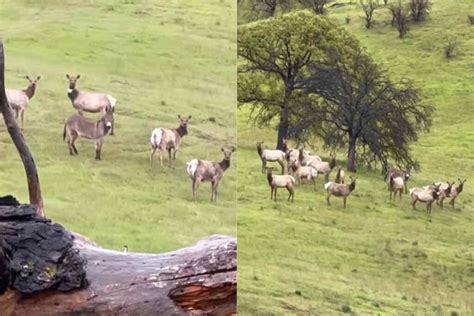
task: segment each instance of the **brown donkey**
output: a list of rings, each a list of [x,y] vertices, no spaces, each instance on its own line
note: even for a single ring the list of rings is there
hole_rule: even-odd
[[[181,139],[187,134],[187,125],[192,116],[190,114],[187,118],[183,118],[178,114],[179,124],[178,128],[172,129],[157,128],[153,130],[150,139],[150,143],[152,148],[150,158],[150,166],[153,162],[154,155],[157,149],[160,151],[160,161],[162,167],[163,165],[163,151],[167,149],[169,156],[169,164],[170,166],[175,162],[176,158],[176,153],[178,150],[181,143]]]
[[[65,75],[69,82],[68,96],[71,101],[74,108],[82,115],[82,111],[92,113],[96,113],[100,112],[104,116],[107,111],[115,112],[116,99],[111,96],[112,95],[102,93],[88,92],[79,91],[76,87],[76,83],[80,76],[81,75],[73,76]],[[114,135],[114,126],[112,124],[111,135]]]
[[[42,77],[38,76],[34,80],[29,78],[29,76],[24,77],[29,81],[27,88],[20,90],[16,90],[6,89],[6,93],[8,102],[11,108],[15,111],[17,120],[20,116],[21,120],[21,129],[25,128],[24,127],[24,113],[30,101],[33,97],[35,93],[37,81]]]
[[[95,159],[100,161],[101,157],[101,149],[104,141],[104,137],[108,135],[113,125],[113,113],[110,109],[96,122],[91,121],[76,113],[66,119],[63,134],[63,140],[66,140],[67,135],[67,144],[69,149],[70,155],[77,155],[78,152],[75,146],[75,142],[79,136],[80,137],[95,141],[96,154]]]

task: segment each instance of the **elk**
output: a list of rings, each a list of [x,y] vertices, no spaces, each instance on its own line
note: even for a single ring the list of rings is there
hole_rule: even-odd
[[[236,147],[232,146],[230,151],[223,148],[225,147],[221,147],[221,151],[223,152],[224,156],[221,162],[217,162],[209,161],[205,160],[193,159],[186,164],[186,170],[188,174],[192,180],[192,185],[193,201],[196,202],[197,200],[197,191],[201,182],[207,181],[211,182],[212,187],[211,198],[211,202],[216,202],[219,184],[223,177],[226,170],[230,167],[230,163],[232,154],[236,151]]]
[[[304,153],[303,149],[300,149],[299,160],[301,165],[306,166],[311,166],[316,169],[318,173],[324,174],[326,184],[329,180],[329,175],[333,168],[335,167],[336,163],[335,157],[332,157],[331,161],[329,162],[330,163],[321,161],[321,159],[317,156],[311,156]],[[312,157],[314,158],[309,158]]]
[[[339,167],[337,173],[336,172],[336,177],[334,182],[338,184],[344,184],[345,179],[345,175],[344,171],[342,167]]]
[[[303,149],[303,147],[302,147],[298,149],[299,153],[298,158],[303,166],[307,166],[313,163],[314,162],[322,162],[322,160],[319,156],[315,155],[310,155],[309,152],[305,152]]]
[[[296,182],[294,177],[290,175],[272,175],[272,168],[267,168],[267,180],[271,189],[271,200],[274,200],[276,203],[277,189],[280,188],[285,188],[288,190],[289,194],[287,201],[294,202],[294,186]]]
[[[262,173],[265,173],[266,166],[267,162],[278,162],[278,163],[281,167],[281,173],[284,174],[284,168],[285,170],[284,161],[286,156],[285,152],[284,152],[280,150],[272,150],[264,149],[262,148],[263,140],[262,142],[258,142],[256,145],[258,154],[261,159],[262,163]]]
[[[355,188],[356,187],[356,183],[357,177],[354,177],[350,176],[350,180],[351,180],[350,184],[340,184],[333,182],[327,182],[324,187],[328,194],[326,198],[327,202],[328,205],[332,205],[330,203],[330,197],[333,195],[337,197],[343,197],[343,204],[345,209],[346,207],[346,202],[347,198]]]
[[[315,191],[316,189],[316,185],[315,180],[316,180],[318,176],[318,172],[313,167],[309,166],[301,166],[298,161],[293,161],[289,167],[292,171],[293,169],[293,174],[296,179],[297,183],[300,184],[302,183],[302,179],[306,179],[309,183],[310,180],[313,184],[314,188]]]
[[[452,187],[455,183],[456,182],[451,182],[447,181],[447,184],[441,184],[439,190],[439,196],[436,202],[442,209],[444,205],[443,204],[445,198],[447,198],[451,197],[451,193]]]
[[[410,189],[409,193],[412,198],[412,206],[415,211],[416,209],[415,205],[418,201],[422,203],[426,203],[426,207],[427,213],[431,215],[431,211],[432,205],[433,202],[438,199],[439,195],[439,190],[440,184],[433,184],[433,186],[429,186],[422,188],[417,188],[417,187]]]
[[[400,170],[399,169],[391,168],[386,173],[384,179],[384,181],[388,181],[391,174],[394,178],[400,177],[404,179],[404,184],[405,194],[407,194],[408,193],[407,184],[411,176],[409,172]],[[390,185],[388,185],[388,189],[390,190]]]
[[[95,160],[101,160],[101,151],[105,136],[108,135],[113,125],[113,113],[110,109],[96,122],[91,121],[77,113],[74,114],[65,120],[63,135],[63,140],[66,140],[67,135],[67,143],[70,155],[77,155],[78,151],[75,145],[75,141],[79,137],[95,141],[95,147],[96,153]]]
[[[452,187],[450,195],[451,196],[451,200],[450,203],[454,209],[456,199],[463,190],[464,183],[467,181],[466,179],[462,180],[459,178],[458,177],[459,185],[456,187]]]
[[[35,93],[36,89],[36,85],[38,81],[42,78],[38,75],[36,79],[30,79],[28,75],[24,77],[28,80],[28,85],[26,89],[18,90],[6,89],[6,94],[8,102],[10,106],[15,112],[17,120],[20,116],[21,122],[21,128],[23,131],[24,125],[24,113],[30,101],[33,97]]]
[[[395,200],[397,193],[398,191],[399,193],[399,198],[401,202],[401,198],[402,192],[405,186],[405,182],[403,178],[399,176],[395,177],[392,173],[389,177],[389,186],[390,196],[390,200],[392,200],[392,193],[393,195],[393,200]]]
[[[181,115],[178,115],[179,125],[176,129],[171,129],[157,128],[153,130],[150,138],[151,150],[150,161],[150,165],[154,165],[153,164],[154,155],[157,149],[159,150],[160,163],[163,167],[163,152],[164,150],[168,151],[169,159],[169,166],[171,167],[173,162],[175,164],[176,157],[176,153],[178,150],[181,143],[183,137],[188,134],[187,127],[189,120],[193,117],[189,114],[188,118],[182,118]]]
[[[100,113],[104,116],[108,111],[115,112],[116,100],[115,98],[108,94],[92,92],[87,92],[79,91],[76,86],[77,81],[80,77],[80,75],[75,76],[70,76],[66,73],[66,77],[69,81],[68,96],[71,101],[74,108],[82,115],[83,111],[91,113]],[[112,124],[111,135],[114,135],[114,126]]]

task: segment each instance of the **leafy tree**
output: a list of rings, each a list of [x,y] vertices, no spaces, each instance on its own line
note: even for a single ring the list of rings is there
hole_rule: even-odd
[[[289,0],[238,0],[238,8],[239,12],[242,12],[245,17],[252,21],[255,20],[263,19],[275,16],[276,12],[279,10],[283,12],[287,10],[289,6]]]
[[[324,14],[325,12],[325,6],[329,3],[333,1],[334,0],[298,0],[299,3],[305,8],[310,9],[316,14]]]
[[[429,16],[432,4],[433,3],[429,0],[409,0],[408,5],[411,12],[411,17],[415,23],[416,22],[422,21],[424,20]]]
[[[325,144],[332,148],[347,148],[348,158],[348,170],[355,171],[357,164],[357,156],[361,160],[379,160],[386,169],[390,160],[401,166],[417,166],[417,162],[412,158],[410,151],[410,144],[417,140],[420,131],[428,131],[432,121],[433,107],[422,103],[420,93],[414,85],[409,80],[394,81],[390,79],[388,73],[382,69],[361,49],[357,48],[352,59],[346,58],[335,49],[329,54],[331,58],[328,63],[320,64],[313,63],[308,67],[309,74],[303,83],[305,92],[309,94],[300,110],[302,119],[300,123],[304,130],[311,129],[314,134],[322,138]]]
[[[365,25],[367,29],[371,28],[374,22],[373,17],[375,11],[379,5],[379,4],[378,0],[367,0],[367,2],[361,0],[360,3],[364,13],[365,17],[366,24]]]
[[[302,87],[303,75],[307,66],[311,62],[317,62],[326,58],[326,52],[331,46],[339,45],[343,47],[350,38],[345,31],[337,27],[326,18],[303,11],[299,11],[241,26],[238,30],[238,53],[241,63],[238,69],[238,104],[249,104],[252,109],[252,118],[257,125],[268,125],[274,118],[278,119],[278,129],[277,148],[281,148],[283,138],[287,138],[292,132],[292,123],[295,119],[293,109],[299,105],[295,102]]]

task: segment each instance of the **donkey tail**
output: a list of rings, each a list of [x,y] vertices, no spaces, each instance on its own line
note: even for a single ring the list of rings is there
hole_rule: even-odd
[[[68,125],[64,124],[63,135],[63,141],[65,141],[66,135],[66,126]]]
[[[162,138],[162,133],[163,135],[162,129],[158,128],[153,130],[150,140],[150,145],[151,143],[152,148],[158,148],[161,142]]]

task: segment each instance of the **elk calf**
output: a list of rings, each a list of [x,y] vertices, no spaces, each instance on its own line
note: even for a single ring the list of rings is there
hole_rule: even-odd
[[[316,189],[316,184],[315,180],[316,180],[318,176],[318,172],[313,167],[309,166],[302,166],[297,162],[299,161],[294,161],[289,167],[291,168],[289,169],[293,171],[294,178],[295,177],[298,184],[301,184],[303,179],[305,179],[309,182],[310,180],[313,184],[314,188],[315,191]]]
[[[6,94],[8,102],[11,108],[15,111],[16,117],[18,119],[20,115],[21,121],[21,129],[25,128],[24,127],[24,113],[30,101],[33,97],[35,93],[37,81],[42,77],[38,76],[33,80],[26,76],[25,78],[29,81],[27,88],[20,90],[16,90],[6,89]]]
[[[451,200],[450,203],[454,209],[456,199],[463,190],[464,183],[466,182],[466,179],[462,180],[459,178],[458,177],[459,185],[456,187],[452,187],[450,195],[451,196]]]
[[[101,149],[104,141],[104,137],[108,135],[113,125],[113,112],[110,110],[96,122],[90,121],[84,117],[77,113],[67,118],[64,125],[63,140],[66,140],[67,135],[67,144],[69,149],[70,155],[77,155],[78,151],[75,146],[75,142],[79,136],[80,137],[95,141],[96,154],[95,159],[100,161],[101,157]]]
[[[211,198],[211,202],[216,202],[219,184],[223,177],[225,172],[230,166],[230,162],[232,154],[236,151],[236,147],[232,146],[230,151],[226,151],[222,146],[221,149],[224,154],[223,160],[220,162],[216,162],[204,160],[194,159],[187,163],[186,171],[193,181],[192,184],[193,201],[196,202],[197,198],[197,191],[199,186],[201,182],[207,181],[211,182],[212,187]]]
[[[409,191],[410,195],[412,198],[412,206],[415,211],[416,209],[415,205],[418,201],[422,203],[426,203],[426,209],[427,213],[431,215],[431,212],[432,204],[439,196],[439,190],[440,184],[435,184],[432,186],[428,186],[424,188],[413,188]]]
[[[398,191],[399,193],[399,198],[401,202],[401,198],[402,192],[405,186],[405,182],[403,178],[398,176],[396,177],[395,177],[392,175],[390,175],[389,178],[389,186],[390,196],[390,200],[392,200],[392,193],[393,195],[393,200],[395,200],[397,193]]]
[[[411,176],[409,172],[408,171],[404,171],[397,169],[393,168],[389,170],[388,170],[386,174],[385,175],[384,181],[387,181],[389,191],[390,189],[390,185],[388,181],[390,176],[393,176],[394,179],[398,177],[400,177],[404,180],[404,184],[405,194],[407,194],[408,193],[407,184]]]
[[[183,118],[178,114],[179,125],[176,129],[170,129],[158,128],[154,129],[150,138],[150,143],[152,148],[150,158],[150,165],[153,165],[153,160],[156,150],[159,150],[160,163],[163,167],[163,152],[164,150],[168,151],[169,159],[169,166],[171,167],[172,163],[175,163],[176,159],[176,153],[178,150],[181,143],[183,137],[188,134],[187,127],[188,123],[192,116],[190,114],[187,118]]]
[[[356,186],[356,181],[357,177],[352,177],[351,175],[350,180],[351,180],[350,184],[339,184],[334,182],[330,182],[326,183],[324,187],[328,194],[326,198],[328,205],[332,205],[330,203],[330,197],[333,195],[337,197],[343,197],[343,204],[345,209],[346,207],[346,202],[347,198],[355,188]]]
[[[289,194],[287,201],[291,200],[292,204],[294,200],[294,186],[296,182],[294,177],[290,175],[272,175],[272,168],[267,168],[267,180],[271,189],[271,199],[276,202],[277,190],[279,188],[285,188],[288,190]]]
[[[257,146],[257,151],[261,159],[262,163],[262,173],[266,172],[265,171],[267,162],[278,162],[278,163],[281,167],[281,173],[284,174],[284,168],[285,170],[284,161],[286,156],[285,152],[284,152],[280,150],[273,150],[263,149],[262,146],[263,142],[259,142],[255,145]]]

